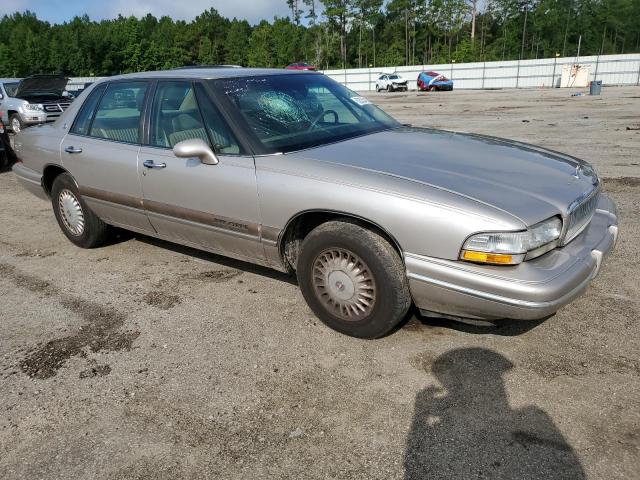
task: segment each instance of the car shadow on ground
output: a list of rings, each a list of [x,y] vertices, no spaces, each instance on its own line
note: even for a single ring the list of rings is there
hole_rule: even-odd
[[[437,317],[428,317],[421,315],[416,311],[407,321],[403,328],[410,330],[421,330],[425,328],[440,327],[472,334],[490,334],[502,336],[515,336],[523,334],[537,327],[547,320],[550,316],[537,320],[522,320],[504,319],[489,321],[459,320]]]
[[[277,271],[272,269],[247,262],[204,251],[148,236],[123,231],[118,233],[119,238],[114,241],[114,244],[134,238],[143,243],[165,249],[191,257],[223,266],[262,276],[297,286],[297,281],[295,275],[291,275]]]
[[[405,480],[485,478],[500,479],[586,479],[585,473],[574,451],[547,413],[534,405],[515,409],[509,405],[503,376],[514,366],[509,360],[500,354],[484,348],[462,348],[445,353],[436,359],[431,366],[431,371],[442,387],[428,386],[416,394],[413,420],[407,440],[404,458]]]

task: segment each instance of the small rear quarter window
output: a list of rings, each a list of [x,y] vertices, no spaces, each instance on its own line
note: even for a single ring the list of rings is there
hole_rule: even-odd
[[[99,100],[107,85],[103,84],[96,87],[84,102],[79,112],[76,117],[70,133],[81,135],[88,135],[91,120]]]

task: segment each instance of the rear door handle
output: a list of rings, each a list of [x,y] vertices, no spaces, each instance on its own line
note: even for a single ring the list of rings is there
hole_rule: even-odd
[[[164,168],[166,167],[166,163],[156,163],[152,160],[144,160],[143,162],[143,166],[147,168],[158,168],[156,169]]]
[[[65,148],[65,152],[72,154],[82,153],[82,148],[76,148],[73,146],[69,146]]]

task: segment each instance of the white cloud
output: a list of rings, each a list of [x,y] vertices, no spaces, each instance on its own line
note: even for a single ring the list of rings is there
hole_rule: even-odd
[[[204,11],[213,7],[222,15],[229,18],[247,19],[251,23],[256,23],[263,19],[272,20],[274,16],[287,16],[289,12],[285,0],[0,0],[0,16],[9,13],[27,10],[34,11],[39,18],[52,22],[59,23],[80,15],[87,14],[94,20],[113,18],[120,14],[125,16],[132,15],[140,17],[150,13],[157,17],[166,15],[176,19],[191,20]]]
[[[210,8],[214,8],[222,15],[229,18],[235,17],[249,20],[252,24],[262,19],[271,19],[275,16],[285,16],[288,12],[285,0],[189,0],[185,1],[173,0],[116,0],[108,2],[93,3],[87,9],[90,16],[94,18],[112,18],[120,14],[140,17],[150,13],[158,17],[166,15],[175,19],[190,20]]]
[[[0,3],[0,16],[7,14],[13,13],[17,11],[21,12],[32,7],[32,2],[29,0],[2,0]]]

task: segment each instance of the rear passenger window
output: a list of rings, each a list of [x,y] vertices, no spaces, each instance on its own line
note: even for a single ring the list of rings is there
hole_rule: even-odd
[[[71,133],[82,135],[88,135],[90,123],[99,100],[106,87],[104,84],[96,87],[85,101],[77,115],[71,130]]]
[[[101,100],[91,127],[90,136],[129,143],[139,143],[139,132],[140,118],[148,85],[147,82],[119,82],[110,84]]]
[[[191,82],[180,81],[159,82],[155,95],[151,117],[150,145],[169,148],[184,140],[198,138],[209,143],[206,131],[200,114]]]

